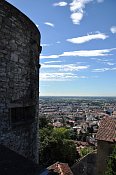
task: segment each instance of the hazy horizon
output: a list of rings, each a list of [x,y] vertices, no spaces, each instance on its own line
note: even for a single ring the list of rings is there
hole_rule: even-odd
[[[116,96],[69,96],[71,95],[63,96],[64,95],[58,96],[53,95],[51,96],[47,96],[43,95],[38,97],[99,97],[103,98],[101,97],[106,98],[104,97],[108,98],[112,97],[110,98],[116,98]]]

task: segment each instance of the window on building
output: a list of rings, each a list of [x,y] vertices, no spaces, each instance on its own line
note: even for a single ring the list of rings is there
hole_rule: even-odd
[[[14,124],[21,124],[29,122],[27,121],[32,121],[34,119],[35,115],[34,106],[28,106],[24,107],[19,107],[11,108],[10,111],[11,122],[12,126]]]

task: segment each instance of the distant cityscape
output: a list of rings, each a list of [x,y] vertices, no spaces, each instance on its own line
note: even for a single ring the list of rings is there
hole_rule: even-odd
[[[116,97],[40,97],[39,112],[40,119],[42,117],[47,117],[45,118],[49,119],[50,123],[53,127],[62,127],[64,126],[71,129],[76,132],[76,140],[81,141],[88,142],[96,146],[96,134],[98,130],[99,126],[99,123],[102,118],[106,116],[115,117],[116,115]],[[81,137],[79,137],[80,132],[81,133]]]

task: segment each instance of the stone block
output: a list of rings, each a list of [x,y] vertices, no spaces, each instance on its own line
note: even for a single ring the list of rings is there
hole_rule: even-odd
[[[11,53],[11,60],[15,62],[18,62],[18,55],[14,52],[15,53]]]

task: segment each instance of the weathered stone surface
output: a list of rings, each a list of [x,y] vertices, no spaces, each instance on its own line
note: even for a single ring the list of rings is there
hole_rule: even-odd
[[[96,172],[96,159],[97,153],[95,152],[91,152],[93,153],[90,153],[82,158],[76,163],[71,167],[71,169],[74,175],[78,175],[76,174],[81,175],[97,175]]]
[[[39,54],[40,38],[40,34],[38,30],[32,21],[18,10],[7,2],[2,0],[0,2],[0,144],[6,145],[6,146],[24,156],[32,160],[37,162],[38,156],[38,142],[37,137],[38,139],[37,133],[38,111],[37,113],[39,91],[38,88],[38,69],[37,69]],[[28,118],[23,122],[18,119],[18,123],[14,124],[12,121],[11,109],[14,108],[21,107],[25,109],[27,106],[31,109],[33,116],[33,120],[28,120]],[[23,118],[21,115],[21,120]]]

